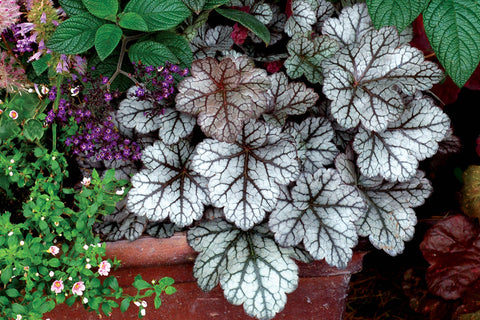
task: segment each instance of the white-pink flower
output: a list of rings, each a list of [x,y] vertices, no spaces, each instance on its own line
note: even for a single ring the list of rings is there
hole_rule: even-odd
[[[103,276],[108,276],[108,275],[110,271],[111,265],[108,261],[104,260],[100,263],[98,271],[98,273]]]
[[[74,295],[78,295],[81,296],[85,290],[86,289],[83,281],[79,281],[75,283],[72,288],[72,292]]]
[[[52,246],[46,251],[49,253],[50,253],[55,256],[55,255],[59,253],[59,248],[56,246]]]
[[[83,177],[83,181],[82,179],[81,184],[87,187],[90,185],[91,179],[92,178],[87,177]]]
[[[56,294],[61,293],[61,292],[64,288],[63,281],[61,280],[55,280],[51,287],[51,290],[55,292]]]

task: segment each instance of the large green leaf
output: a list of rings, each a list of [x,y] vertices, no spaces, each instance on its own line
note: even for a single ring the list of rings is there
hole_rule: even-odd
[[[193,11],[198,14],[199,14],[203,7],[204,7],[206,0],[182,0],[183,3]]]
[[[112,24],[103,24],[97,31],[95,37],[95,47],[97,52],[99,56],[102,61],[111,54],[116,47],[120,41],[122,36],[122,31],[120,27],[116,25]]]
[[[98,28],[104,24],[105,20],[100,19],[88,13],[82,13],[66,20],[58,26],[47,45],[48,48],[54,51],[65,54],[76,54],[84,52],[91,48],[94,44],[95,40],[95,35]]]
[[[396,26],[399,31],[401,31],[406,27],[411,24],[416,17],[423,11],[428,4],[429,1],[421,0],[367,0],[368,11],[375,27],[378,29],[383,26],[388,26],[392,25]]]
[[[87,8],[83,4],[82,0],[59,0],[60,5],[67,15],[71,17],[72,16],[87,12],[88,12]]]
[[[123,28],[134,30],[143,31],[148,31],[148,26],[144,19],[137,13],[133,12],[129,12],[127,13],[123,13],[119,15],[119,26]]]
[[[193,56],[192,51],[190,48],[189,43],[185,38],[172,32],[167,31],[163,31],[156,33],[154,40],[166,46],[178,59],[181,67],[186,67],[190,68],[193,60]]]
[[[159,66],[164,65],[166,61],[168,61],[175,64],[179,62],[177,57],[172,53],[168,47],[160,43],[153,41],[144,41],[135,44],[131,46],[128,52],[130,60],[133,62],[137,62],[141,61],[144,65]]]
[[[252,15],[242,11],[234,9],[215,8],[215,10],[220,14],[225,17],[234,21],[238,22],[254,33],[268,45],[270,41],[270,33],[267,27],[256,18]]]
[[[424,24],[426,33],[431,45],[435,52],[439,60],[453,80],[459,87],[463,86],[476,68],[480,60],[480,0],[432,0],[426,9],[423,14]]]
[[[204,5],[203,10],[210,10],[225,4],[229,3],[230,0],[206,0]]]
[[[81,0],[89,12],[98,17],[106,19],[115,21],[115,17],[117,13],[118,9],[118,0],[104,0],[100,1],[96,0]]]
[[[166,30],[174,27],[181,23],[185,19],[191,15],[191,12],[185,4],[180,0],[131,0],[126,6],[124,10],[125,13],[130,12],[134,12],[139,14],[144,19],[148,26],[148,31]]]

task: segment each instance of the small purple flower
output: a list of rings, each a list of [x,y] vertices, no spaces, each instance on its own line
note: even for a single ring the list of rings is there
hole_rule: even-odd
[[[112,95],[108,92],[107,91],[104,95],[104,100],[107,102],[111,101],[113,99]]]
[[[108,82],[109,78],[107,77],[102,77],[102,84],[108,84]]]

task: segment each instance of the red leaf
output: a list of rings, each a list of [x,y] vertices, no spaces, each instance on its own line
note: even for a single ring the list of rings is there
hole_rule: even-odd
[[[460,298],[467,288],[480,277],[480,228],[463,215],[457,215],[448,218],[438,223],[428,231],[420,247],[426,260],[431,264],[427,271],[426,279],[431,292],[446,299],[455,299]]]

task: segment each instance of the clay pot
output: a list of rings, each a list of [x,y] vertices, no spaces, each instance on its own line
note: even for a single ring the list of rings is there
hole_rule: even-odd
[[[167,276],[175,279],[176,293],[170,296],[162,295],[162,306],[158,309],[154,309],[153,296],[146,299],[148,305],[144,319],[197,320],[227,319],[229,320],[252,319],[245,314],[242,306],[233,306],[224,298],[222,289],[218,286],[210,292],[204,292],[200,290],[192,273],[194,261],[197,254],[190,247],[187,242],[185,233],[178,233],[167,239],[144,237],[132,242],[122,241],[107,243],[107,258],[117,257],[122,263],[121,267],[111,273],[117,277],[119,283],[128,293],[135,294],[137,290],[130,286],[137,274],[141,274],[144,280],[149,281]],[[319,261],[309,264],[299,263],[299,272],[300,278],[298,288],[292,293],[287,295],[287,303],[285,309],[277,315],[274,319],[303,319],[342,320],[345,310],[345,303],[351,274],[361,271],[363,257],[366,252],[355,252],[352,260],[346,269],[342,270],[329,266],[323,261]],[[87,312],[82,304],[78,303],[69,308],[64,304],[57,307],[51,312],[45,315],[43,319],[60,320],[80,319],[84,320],[105,319],[104,315],[100,316],[92,312]],[[133,304],[126,312],[122,314],[118,308],[114,309],[111,319],[138,319],[138,308]]]

